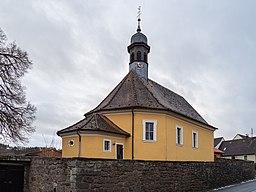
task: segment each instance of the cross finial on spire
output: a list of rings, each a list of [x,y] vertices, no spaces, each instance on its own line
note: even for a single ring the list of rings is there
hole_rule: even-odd
[[[138,19],[138,23],[137,32],[140,32],[141,31],[140,27],[140,23],[141,19],[140,20],[141,10],[141,6],[139,6],[138,9],[137,15]]]

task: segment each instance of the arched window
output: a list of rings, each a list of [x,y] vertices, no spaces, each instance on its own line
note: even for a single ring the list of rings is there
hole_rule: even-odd
[[[130,62],[132,63],[134,60],[134,54],[133,52],[130,56]]]
[[[137,60],[141,60],[141,52],[139,50],[137,53]]]
[[[144,62],[148,63],[147,62],[147,55],[144,51]]]

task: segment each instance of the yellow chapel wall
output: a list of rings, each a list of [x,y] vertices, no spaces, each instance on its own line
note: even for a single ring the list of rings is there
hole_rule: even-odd
[[[134,129],[135,133],[134,140],[134,159],[143,160],[158,160],[181,161],[214,161],[214,139],[213,130],[209,130],[196,125],[174,117],[164,114],[155,113],[139,112],[134,112]],[[106,115],[108,118],[124,130],[132,134],[131,125],[132,114],[130,113],[110,114]],[[155,120],[157,123],[156,141],[149,142],[147,141],[143,141],[143,120]],[[183,145],[176,145],[176,125],[183,127]],[[126,158],[131,159],[132,147],[132,137],[127,138],[127,144],[125,147]],[[192,148],[192,131],[198,132],[198,148]]]
[[[128,133],[130,133],[130,137],[127,137],[126,139],[126,143],[124,147],[124,159],[132,159],[132,113],[130,112],[125,112],[123,113],[117,113],[105,114],[105,116],[113,122],[122,129]]]
[[[124,148],[124,158],[126,158],[125,150],[126,142],[125,138],[121,138],[113,136],[109,136],[96,134],[84,134],[86,135],[82,135],[81,142],[81,157],[92,158],[99,158],[112,159],[116,159],[116,144],[123,144]],[[109,152],[105,152],[104,149],[104,140],[108,140],[110,141],[111,151]]]
[[[181,161],[214,161],[214,152],[213,139],[214,141],[213,131],[206,129],[171,116],[165,114],[142,112],[134,112],[134,129],[135,133],[134,142],[134,159],[143,160],[158,160]],[[80,157],[95,158],[103,158],[116,159],[116,148],[115,143],[120,143],[124,144],[124,159],[132,159],[132,135],[126,138],[122,138],[97,134],[83,134],[81,140],[81,150]],[[132,134],[132,113],[130,112],[125,113],[107,114],[106,116],[117,125],[128,133]],[[75,135],[62,138],[62,157],[78,157],[78,136]],[[156,142],[151,142],[143,141],[143,120],[155,120],[157,123]],[[183,127],[183,145],[176,145],[176,125]],[[198,148],[192,148],[192,131],[198,131]],[[107,139],[111,140],[111,152],[103,152],[103,139]],[[68,143],[71,139],[74,140],[74,146],[69,146]]]
[[[167,116],[167,136],[170,140],[167,140],[167,159],[175,159],[179,161],[214,161],[214,132],[211,130],[206,129],[191,123],[169,116]],[[182,127],[183,129],[183,144],[181,145],[176,144],[176,126]],[[193,149],[192,144],[192,135],[193,131],[197,132],[198,134],[198,147]]]
[[[81,140],[80,157],[89,158],[101,158],[112,159],[116,159],[116,144],[123,144],[124,148],[124,158],[126,158],[125,148],[126,144],[126,139],[121,137],[111,136],[111,134],[107,135],[95,134],[81,134]],[[75,157],[79,157],[79,139],[78,135],[70,135],[72,136],[67,136],[62,138],[62,157],[67,158]],[[109,140],[111,149],[110,152],[108,152],[104,151],[104,140]],[[73,143],[74,141],[74,145],[71,146],[69,143],[72,139]]]
[[[166,157],[166,115],[157,114],[151,113],[144,113],[136,112],[135,115],[135,138],[134,142],[135,148],[134,155],[135,159],[144,160],[167,160]],[[149,121],[151,120],[156,121],[156,141],[143,141],[143,121]]]
[[[62,137],[62,157],[68,158],[73,157],[78,157],[79,146],[79,142],[78,142],[79,140],[77,135],[72,135],[70,136]],[[74,141],[74,145],[72,147],[69,143],[71,140]]]

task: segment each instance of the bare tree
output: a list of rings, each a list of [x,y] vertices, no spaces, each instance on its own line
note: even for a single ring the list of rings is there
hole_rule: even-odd
[[[23,51],[17,46],[15,42],[11,43],[7,43],[7,39],[4,33],[0,27],[0,141],[25,142],[26,142],[29,134],[33,133],[36,129],[31,125],[35,117],[36,108],[28,102],[26,100],[24,88],[21,84],[21,79],[28,70],[32,67],[32,62],[29,58],[27,52]]]

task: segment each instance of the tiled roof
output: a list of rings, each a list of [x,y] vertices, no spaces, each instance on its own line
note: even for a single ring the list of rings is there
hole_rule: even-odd
[[[214,147],[215,147],[220,143],[222,139],[225,139],[222,137],[218,137],[220,138],[214,138]]]
[[[245,138],[248,137],[246,135],[238,134],[233,138],[234,141],[235,139],[242,139],[242,138]],[[240,136],[238,137],[238,136]],[[239,138],[239,137],[241,137]],[[238,137],[238,138],[237,138]]]
[[[224,152],[218,149],[214,148],[214,153],[219,153],[223,154]]]
[[[138,108],[157,109],[171,111],[184,116],[192,119],[207,125],[209,125],[200,115],[183,97],[151,80],[145,81],[142,80],[131,70],[124,78],[111,92],[97,107],[85,114],[88,115],[95,112],[109,110],[117,109],[134,108]]]
[[[256,137],[245,137],[242,139],[233,140],[223,141],[219,148],[221,150],[224,152],[223,156],[232,156],[241,155],[256,154]]]
[[[106,117],[102,115],[94,113],[73,125],[70,126],[57,132],[58,135],[78,130],[85,131],[100,131],[118,134],[128,136],[130,136],[131,135],[120,128],[111,121]]]

